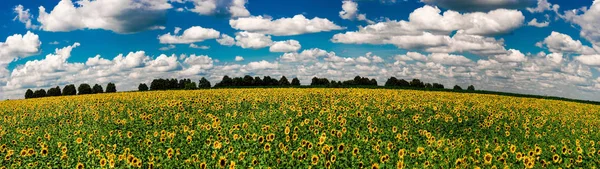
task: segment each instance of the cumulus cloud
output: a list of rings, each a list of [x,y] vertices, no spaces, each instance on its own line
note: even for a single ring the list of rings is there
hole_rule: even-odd
[[[345,29],[326,19],[316,17],[312,19],[308,19],[302,15],[296,15],[291,18],[282,18],[274,20],[273,19],[261,16],[254,16],[242,18],[232,19],[229,22],[230,26],[235,29],[255,33],[268,34],[278,36],[300,35],[301,34],[322,32]]]
[[[250,16],[250,13],[245,6],[248,0],[170,0],[171,2],[176,3],[185,3],[183,4],[192,3],[194,8],[185,8],[190,11],[197,13],[201,15],[215,15],[226,14],[232,17],[243,17]],[[183,11],[186,9],[181,8],[176,11]]]
[[[231,46],[235,45],[235,39],[232,37],[225,34],[223,34],[222,33],[221,38],[217,39],[217,42],[222,45],[227,46]]]
[[[528,23],[529,26],[534,26],[540,28],[546,27],[549,26],[550,23],[547,21],[542,22],[538,22],[536,18],[533,19],[529,22]]]
[[[83,0],[79,0],[74,3],[70,0],[61,0],[50,12],[46,12],[46,8],[42,6],[39,7],[39,14],[37,21],[41,24],[40,28],[45,31],[60,32],[71,31],[81,29],[101,29],[113,31],[119,33],[133,33],[153,29],[161,29],[166,22],[166,10],[173,8],[166,0],[123,0],[119,1],[105,0],[97,0],[93,1]]]
[[[600,29],[598,29],[600,26],[600,22],[597,21],[600,20],[600,4],[598,0],[595,0],[589,8],[583,8],[583,10],[575,10],[571,10],[571,13],[565,14],[564,18],[569,21],[577,25],[581,28],[580,35],[589,41],[596,46],[600,46]],[[581,11],[583,12],[580,14],[578,13]]]
[[[235,61],[239,61],[237,62],[242,61],[245,59],[241,56],[236,56],[235,59]]]
[[[558,5],[553,5],[546,0],[538,0],[537,2],[537,6],[534,8],[529,8],[531,7],[526,8],[529,12],[534,13],[540,13],[549,10],[553,10],[557,11],[559,7]]]
[[[339,16],[343,19],[352,20],[356,19],[361,21],[365,21],[370,24],[373,24],[374,22],[366,18],[366,14],[359,14],[358,11],[358,5],[356,2],[349,0],[344,0],[342,3],[342,11],[339,12]]]
[[[236,33],[236,38],[235,36],[236,44],[236,45],[241,47],[245,49],[248,48],[254,49],[258,49],[266,47],[271,46],[273,42],[272,41],[270,36],[264,34],[247,32],[243,31],[245,32],[240,32]]]
[[[527,60],[527,59],[523,53],[522,53],[518,50],[514,49],[510,49],[508,54],[497,55],[493,57],[498,61],[501,62],[523,62]]]
[[[594,55],[583,55],[575,57],[575,59],[583,64],[591,66],[600,66],[600,55],[596,54]]]
[[[535,0],[419,0],[422,2],[427,4],[439,6],[448,9],[462,11],[487,11],[504,8],[505,9],[519,9],[527,7],[533,5],[535,2]]]
[[[33,33],[28,31],[27,33],[23,35],[19,34],[15,34],[6,38],[5,42],[0,42],[0,69],[7,65],[11,62],[15,60],[20,58],[24,58],[38,53],[40,49],[41,41],[39,40],[39,36]]]
[[[29,9],[26,9],[21,5],[20,4],[13,8],[14,13],[18,14],[17,15],[13,20],[14,21],[18,20],[19,22],[24,23],[27,29],[37,29],[38,27],[38,25],[36,25],[32,24],[31,20],[33,19],[33,15],[30,14]]]
[[[188,44],[197,42],[201,42],[210,39],[216,39],[220,37],[220,32],[210,28],[205,28],[198,26],[194,26],[187,29],[180,35],[171,35],[171,33],[164,34],[158,37],[159,40],[161,44]],[[176,30],[175,32],[180,32]]]
[[[460,30],[467,34],[478,35],[483,35],[483,36],[500,34],[509,32],[519,27],[523,24],[524,18],[523,14],[519,11],[513,10],[499,9],[485,13],[479,12],[461,14],[457,12],[449,10],[440,15],[441,11],[438,7],[424,6],[414,10],[409,16],[409,21],[389,21],[381,22],[364,27],[355,32],[346,32],[348,33],[359,34],[366,37],[375,38],[379,36],[417,35],[423,34],[423,32],[427,32],[438,35],[446,35],[452,32]]]
[[[289,40],[285,41],[279,41],[272,44],[269,50],[271,52],[293,52],[298,51],[301,47],[300,43],[298,41],[294,40]]]
[[[550,52],[559,53],[566,53],[589,54],[593,54],[597,53],[593,48],[586,46],[585,46],[578,40],[574,40],[573,38],[568,35],[553,31],[550,35],[543,40],[541,44],[546,46]]]

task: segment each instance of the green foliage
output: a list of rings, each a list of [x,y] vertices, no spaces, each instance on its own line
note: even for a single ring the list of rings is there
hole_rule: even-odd
[[[78,95],[91,94],[93,93],[93,91],[89,84],[83,83],[84,84],[80,84],[77,90],[78,91]]]
[[[106,89],[106,93],[113,93],[117,92],[117,91],[116,87],[114,83],[111,82],[107,84]]]

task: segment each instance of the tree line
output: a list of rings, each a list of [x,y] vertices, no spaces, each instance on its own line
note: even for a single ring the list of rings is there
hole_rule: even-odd
[[[76,88],[74,84],[67,85],[62,89],[58,86],[48,89],[47,91],[43,89],[39,89],[34,91],[30,89],[26,90],[25,97],[27,99],[32,98],[36,98],[56,96],[82,95],[86,94],[107,93],[112,93],[117,92],[115,84],[111,82],[107,84],[105,91],[102,86],[96,83],[92,88],[89,84],[83,83]]]
[[[230,77],[225,75],[222,80],[214,85],[214,88],[241,87],[264,87],[268,86],[281,87],[289,87],[300,86],[300,80],[296,77],[289,81],[285,75],[278,79],[267,76],[263,76],[263,78],[246,75],[242,77]],[[105,92],[101,85],[95,84],[92,88],[89,84],[83,83],[76,89],[74,84],[70,84],[65,86],[62,91],[59,86],[47,90],[41,89],[34,91],[28,89],[25,94],[25,98],[36,98],[52,96],[61,96],[106,93],[113,93],[117,91],[114,83],[108,83]],[[153,79],[149,86],[143,82],[138,85],[138,91],[159,90],[184,90],[207,89],[213,87],[210,82],[206,78],[202,77],[197,83],[189,79],[162,79],[164,78]],[[309,86],[320,87],[361,87],[378,86],[376,79],[370,79],[366,77],[357,76],[352,79],[344,81],[331,81],[326,78],[313,77]],[[444,85],[437,83],[425,83],[418,79],[413,79],[409,81],[402,79],[398,79],[395,77],[391,77],[385,82],[384,87],[399,88],[412,88],[435,89],[444,89]],[[473,85],[468,86],[467,91],[474,91],[475,89]],[[463,90],[460,86],[455,85],[452,90]]]

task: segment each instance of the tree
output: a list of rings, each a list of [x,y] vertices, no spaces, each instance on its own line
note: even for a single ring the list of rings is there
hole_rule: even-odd
[[[475,91],[475,87],[473,85],[469,85],[471,86],[468,86],[467,91]]]
[[[263,80],[261,78],[257,76],[257,77],[254,78],[253,84],[256,86],[264,86]]]
[[[288,79],[284,76],[283,75],[279,81],[279,85],[282,86],[290,86],[290,81],[289,83]]]
[[[384,85],[386,87],[390,87],[397,86],[398,80],[398,79],[394,77],[390,77],[386,82]]]
[[[62,95],[65,96],[72,95],[76,95],[77,93],[76,89],[74,84],[71,84],[67,85],[63,88]]]
[[[78,90],[78,95],[88,94],[92,94],[93,92],[93,91],[89,84],[83,83],[84,84],[80,84],[80,85],[77,90]]]
[[[51,88],[47,91],[46,96],[61,96],[61,90],[59,86],[54,87],[56,88]]]
[[[211,86],[210,82],[206,79],[207,78],[202,77],[199,82],[198,85],[199,88],[204,89],[209,89]]]
[[[444,89],[444,86],[442,84],[434,83],[433,83],[432,87],[436,89]]]
[[[34,93],[31,89],[27,89],[26,93],[25,94],[25,99],[33,98],[34,94]]]
[[[294,86],[300,86],[300,82],[298,78],[296,77],[292,79],[291,85]]]
[[[33,95],[33,98],[37,98],[46,97],[46,91],[43,89],[38,89],[40,90],[36,90]]]
[[[410,87],[417,88],[423,88],[426,86],[418,79],[413,79],[410,83]]]
[[[101,85],[95,84],[92,89],[92,93],[94,94],[99,93],[103,93],[104,90],[103,89]]]
[[[453,87],[453,90],[463,90],[460,86],[456,85]]]
[[[329,80],[325,78],[321,78],[313,77],[311,81],[311,86],[328,86],[330,84]]]
[[[148,91],[149,90],[148,86],[144,83],[140,83],[138,87],[138,90],[141,91]]]
[[[106,89],[106,93],[113,93],[117,92],[116,87],[114,83],[111,82],[107,84]]]
[[[433,88],[433,85],[429,83],[426,83],[425,86],[425,88]]]
[[[193,90],[197,89],[197,86],[195,82],[190,82],[192,83],[186,83],[184,89],[187,90]]]
[[[225,75],[222,79],[221,82],[218,83],[214,86],[217,87],[223,87],[232,86],[233,84],[233,78],[232,80],[229,76]]]

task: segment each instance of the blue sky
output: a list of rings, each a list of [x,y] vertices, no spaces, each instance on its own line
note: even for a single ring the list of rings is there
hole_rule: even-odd
[[[59,13],[65,6],[60,6],[61,1],[8,0],[0,4],[0,44],[0,82],[2,98],[21,98],[26,88],[45,88],[73,83],[100,83],[115,82],[120,90],[133,90],[140,83],[148,83],[151,79],[161,77],[192,78],[208,77],[214,85],[225,74],[232,76],[248,74],[255,76],[272,75],[299,77],[304,85],[312,76],[321,76],[336,80],[345,80],[357,75],[376,78],[381,85],[391,76],[407,79],[419,78],[428,82],[438,82],[448,86],[473,84],[480,89],[556,96],[599,101],[600,81],[598,70],[600,63],[600,35],[596,35],[600,19],[600,6],[590,0],[574,1],[538,0],[505,0],[495,4],[484,1],[449,0],[374,0],[370,1],[328,0],[279,1],[263,0],[62,0],[74,3],[72,12]],[[298,15],[303,16],[307,22],[294,25],[289,21],[272,27],[267,24],[252,24],[262,20],[275,25],[274,20],[290,19]],[[182,32],[196,26],[199,34],[215,30],[216,34],[193,38],[184,42]],[[14,38],[24,41],[29,40],[33,45],[21,50],[15,41],[9,43],[8,38],[15,35],[23,36],[29,32],[32,38]],[[287,45],[275,52],[276,42],[296,41],[301,46]],[[224,45],[215,40],[231,36],[234,44]],[[159,37],[167,34],[178,41],[160,42]],[[246,41],[240,41],[244,32],[261,37],[251,37]],[[548,22],[536,27],[529,24],[534,17],[539,23]],[[207,9],[201,3],[213,3],[217,8]],[[127,59],[130,52],[140,52],[140,56]],[[45,7],[46,19],[42,18],[41,6]],[[97,55],[101,62],[88,62]],[[202,46],[206,49],[191,48],[190,44]],[[236,7],[241,13],[235,14],[230,10]],[[122,53],[124,60],[114,59]],[[111,5],[124,7],[112,10]],[[74,21],[59,20],[74,17]],[[437,20],[435,15],[446,17]],[[178,33],[174,32],[177,27],[182,29]],[[94,12],[104,14],[95,17]],[[58,56],[58,60],[48,56]],[[54,64],[45,68],[44,64]],[[412,13],[416,19],[409,18]]]

